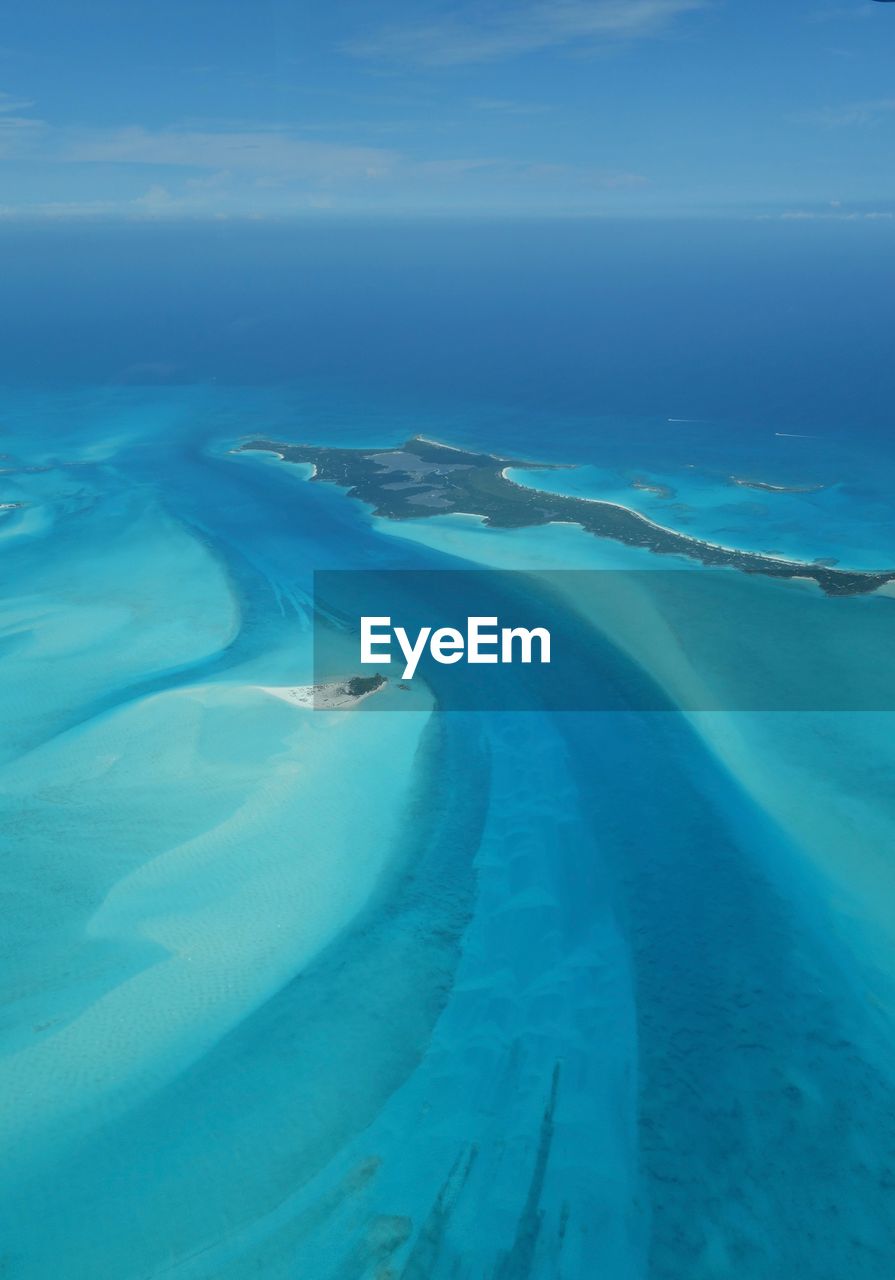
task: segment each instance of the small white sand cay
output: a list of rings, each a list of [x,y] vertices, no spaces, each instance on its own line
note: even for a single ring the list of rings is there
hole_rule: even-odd
[[[377,687],[355,695],[349,692],[346,680],[299,686],[255,686],[261,691],[303,709],[314,710],[342,709],[354,707],[386,687],[386,679]]]

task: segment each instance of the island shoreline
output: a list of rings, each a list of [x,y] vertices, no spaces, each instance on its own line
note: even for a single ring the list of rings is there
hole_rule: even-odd
[[[508,529],[573,523],[591,534],[659,554],[683,556],[709,567],[731,567],[748,574],[814,581],[826,595],[867,595],[895,580],[895,570],[852,570],[715,544],[661,525],[630,507],[608,500],[555,494],[519,483],[506,475],[507,470],[559,469],[570,464],[546,464],[475,452],[414,435],[401,446],[382,449],[351,449],[250,439],[232,449],[233,453],[260,451],[276,454],[286,462],[313,465],[312,481],[337,484],[350,496],[369,504],[377,516],[397,520],[417,519],[432,515],[465,514],[477,516],[489,527]]]

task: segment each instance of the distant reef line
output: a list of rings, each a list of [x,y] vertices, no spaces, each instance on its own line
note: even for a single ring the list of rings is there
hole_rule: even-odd
[[[476,514],[490,527],[507,529],[535,527],[557,523],[576,524],[591,534],[662,555],[681,555],[710,567],[732,567],[746,573],[785,579],[811,579],[829,596],[868,594],[895,579],[895,570],[850,570],[815,561],[805,562],[719,545],[666,528],[627,506],[604,500],[554,494],[509,480],[506,470],[567,469],[561,465],[473,452],[414,434],[403,446],[379,449],[349,449],[257,439],[242,442],[232,452],[262,451],[276,454],[286,462],[313,465],[312,482],[332,483],[348,490],[348,496],[369,504],[377,516],[401,521],[439,514]]]

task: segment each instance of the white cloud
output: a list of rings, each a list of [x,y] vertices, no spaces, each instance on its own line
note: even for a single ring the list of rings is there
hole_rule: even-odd
[[[231,204],[212,203],[202,194],[187,189],[184,194],[172,193],[169,188],[160,184],[152,184],[144,193],[132,199],[91,199],[60,201],[36,201],[28,203],[0,205],[0,221],[107,219],[137,221],[182,220],[186,219],[215,220],[276,218],[331,208],[328,196],[312,193],[291,192],[287,203],[273,208],[259,207],[238,198]]]
[[[819,124],[831,127],[838,127],[871,123],[895,110],[895,98],[879,98],[877,99],[855,102],[835,107],[829,107],[805,113],[799,118],[805,122]]]
[[[710,0],[536,0],[514,6],[487,7],[477,0],[471,6],[456,10],[442,21],[389,27],[346,45],[346,51],[358,57],[412,62],[435,67],[500,60],[552,48],[655,35],[677,16],[705,8]]]
[[[357,179],[370,180],[387,176],[399,161],[396,153],[385,149],[324,143],[306,140],[282,129],[222,131],[172,130],[150,131],[140,126],[80,133],[64,142],[59,151],[59,159],[69,163],[130,164],[165,166],[282,176],[292,179],[326,183]]]
[[[571,165],[559,163],[542,162],[512,166],[507,176],[516,177],[527,183],[548,187],[552,184],[571,191],[609,191],[647,186],[649,178],[634,172],[606,170],[593,165]]]
[[[888,210],[842,210],[839,201],[832,201],[830,209],[792,209],[772,214],[767,213],[756,215],[754,220],[761,221],[811,222],[819,221],[826,222],[830,221],[843,222],[880,221],[888,222],[895,219],[895,212]]]
[[[28,151],[32,144],[43,132],[42,122],[27,118],[8,116],[0,116],[0,159],[11,159]]]
[[[16,99],[7,93],[0,91],[0,114],[6,114],[16,112],[25,111],[36,105],[30,100]]]
[[[172,204],[172,197],[170,191],[164,186],[160,184],[154,184],[141,196],[136,198],[133,203],[136,207],[141,208],[149,212],[166,210]]]
[[[823,7],[819,6],[811,10],[807,16],[807,21],[817,23],[844,21],[848,22],[873,20],[875,16],[874,12],[869,4],[865,5],[848,4]]]
[[[426,156],[382,148],[308,139],[298,130],[275,125],[217,127],[181,126],[155,130],[135,125],[102,129],[57,128],[23,117],[0,113],[0,156],[24,156],[55,172],[54,191],[62,187],[63,199],[6,204],[0,215],[45,218],[122,216],[128,218],[288,216],[310,210],[471,208],[512,210],[522,208],[601,207],[604,200],[615,204],[613,193],[644,185],[647,180],[637,173],[603,168],[589,160],[581,164],[552,164],[537,155],[515,160],[499,155]],[[502,111],[516,105],[502,100],[485,100],[480,109]]]
[[[487,98],[471,98],[468,105],[477,111],[506,116],[517,116],[540,115],[553,109],[548,105],[539,103],[525,102],[513,99]]]

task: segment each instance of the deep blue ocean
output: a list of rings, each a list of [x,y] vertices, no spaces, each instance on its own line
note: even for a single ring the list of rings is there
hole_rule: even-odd
[[[890,713],[434,712],[424,698],[407,714],[305,712],[281,695],[310,681],[314,568],[649,568],[655,557],[561,526],[505,532],[457,515],[394,523],[274,457],[230,452],[251,436],[338,446],[393,446],[415,433],[512,457],[574,464],[537,482],[626,503],[663,524],[728,545],[861,568],[895,568],[895,363],[889,357],[895,233],[885,222],[668,222],[2,227],[0,337],[0,839],[4,899],[0,975],[0,1273],[19,1279],[400,1280],[890,1280],[895,1252],[895,797]],[[585,601],[555,598],[550,608],[591,625],[601,679],[656,682],[674,707],[706,674],[696,659],[712,618],[667,619],[647,588],[614,619],[593,619]],[[746,577],[732,628],[760,627],[773,585]],[[746,662],[724,676],[746,692],[774,675]],[[852,660],[848,636],[815,636],[832,664]]]

